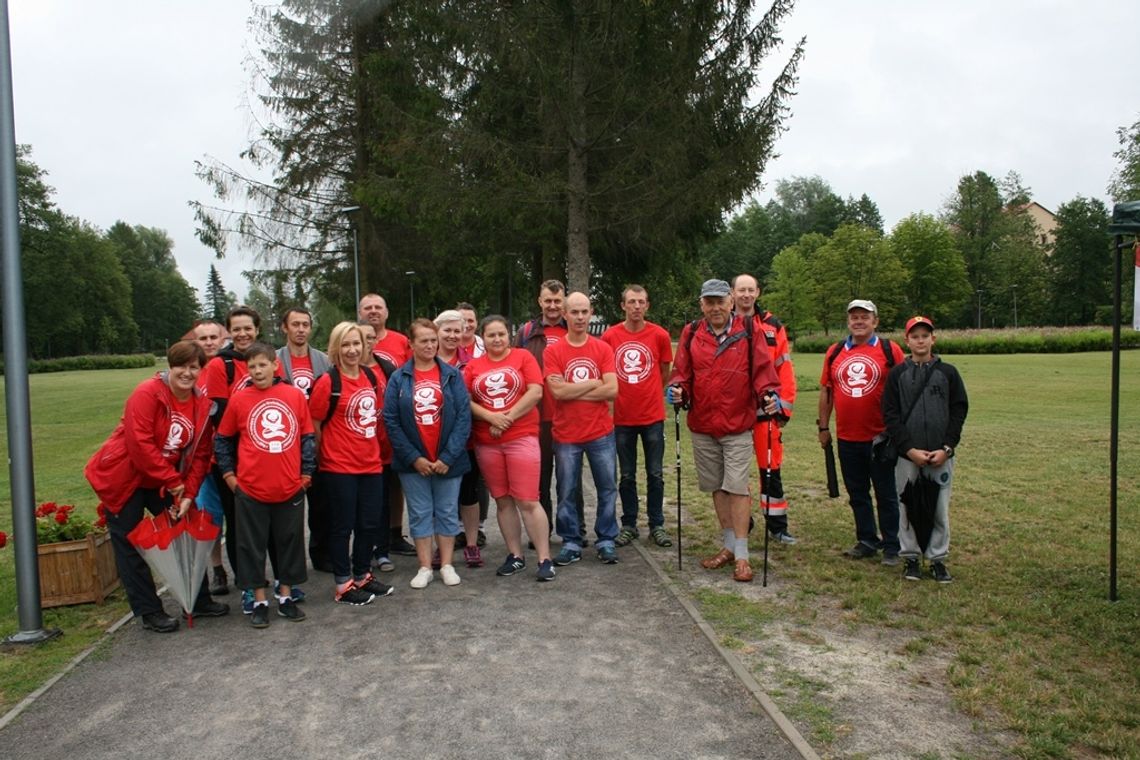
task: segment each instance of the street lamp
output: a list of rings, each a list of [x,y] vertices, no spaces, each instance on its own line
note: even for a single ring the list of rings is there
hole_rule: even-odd
[[[409,326],[415,319],[414,281],[415,271],[405,271],[405,275],[409,277],[410,301],[410,319]]]
[[[1017,296],[1017,290],[1018,286],[1015,284],[1011,285],[1013,301],[1013,306],[1014,326],[1015,330],[1018,326],[1018,319]]]
[[[982,324],[982,297],[985,290],[981,288],[976,289],[977,297],[977,328],[981,330]]]
[[[353,237],[354,273],[355,289],[355,303],[359,305],[360,299],[360,281],[359,258],[358,231],[358,226],[352,214],[360,211],[361,206],[351,206],[339,209],[339,213],[345,215],[351,225]]]

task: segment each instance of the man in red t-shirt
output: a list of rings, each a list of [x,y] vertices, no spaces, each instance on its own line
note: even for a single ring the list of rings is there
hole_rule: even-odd
[[[649,532],[655,543],[662,547],[672,546],[672,541],[664,527],[663,501],[664,497],[663,460],[665,447],[664,436],[665,411],[662,394],[672,361],[672,341],[666,329],[644,319],[649,306],[648,292],[641,285],[630,285],[623,292],[621,307],[627,318],[609,328],[600,338],[614,350],[618,392],[614,405],[615,438],[620,472],[619,489],[622,504],[621,529],[614,543],[620,547],[630,543],[639,536],[637,525],[639,506],[636,478],[637,462],[637,444],[640,437],[645,458],[647,488],[646,499]]]
[[[606,564],[616,564],[618,559],[614,544],[618,531],[616,516],[616,488],[614,465],[616,450],[613,422],[608,404],[616,398],[618,387],[612,348],[588,334],[588,327],[593,313],[589,298],[575,291],[566,298],[564,309],[567,326],[565,339],[547,346],[544,352],[543,369],[546,381],[546,391],[555,399],[552,426],[557,477],[558,504],[556,520],[557,531],[562,540],[562,549],[553,563],[564,566],[581,560],[581,529],[575,501],[580,497],[583,454],[588,457],[597,495],[595,528],[598,559]]]
[[[362,296],[358,305],[359,320],[368,322],[376,332],[376,341],[371,351],[377,358],[389,361],[398,368],[405,364],[411,356],[410,344],[406,336],[386,327],[389,311],[384,298],[374,292]],[[386,469],[384,474],[385,508],[388,512],[390,536],[386,551],[382,540],[378,556],[383,559],[389,552],[403,556],[416,556],[415,547],[402,533],[404,510],[403,492],[394,470]]]
[[[821,387],[817,422],[821,447],[828,448],[832,440],[829,425],[832,408],[836,415],[839,460],[844,483],[854,515],[857,541],[845,554],[854,559],[873,558],[882,550],[882,564],[898,565],[899,505],[894,477],[895,457],[879,457],[874,454],[886,437],[881,401],[888,370],[905,359],[898,344],[880,338],[875,332],[879,322],[875,304],[869,300],[855,299],[848,304],[847,315],[849,334],[847,339],[830,347],[825,357],[820,382]],[[871,498],[872,485],[878,510],[878,534]]]

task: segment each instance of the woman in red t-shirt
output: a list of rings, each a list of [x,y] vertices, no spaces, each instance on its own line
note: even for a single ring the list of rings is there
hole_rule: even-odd
[[[554,580],[554,571],[549,550],[549,523],[539,501],[540,452],[538,439],[539,415],[537,408],[543,393],[542,372],[533,356],[525,349],[511,349],[508,324],[501,315],[490,315],[483,320],[481,327],[486,353],[467,364],[463,373],[470,393],[476,456],[485,481],[496,502],[498,524],[510,552],[496,574],[508,576],[525,567],[521,532],[523,523],[539,556],[538,581]]]
[[[362,366],[367,344],[360,326],[352,322],[341,322],[332,329],[327,353],[332,368],[316,381],[310,399],[310,409],[319,438],[319,473],[326,502],[332,513],[329,551],[336,585],[334,597],[337,602],[355,605],[368,604],[376,597],[392,593],[392,587],[379,581],[370,572],[372,553],[381,529],[383,490],[379,421],[382,404],[381,374]],[[334,380],[339,380],[340,397],[334,397]]]

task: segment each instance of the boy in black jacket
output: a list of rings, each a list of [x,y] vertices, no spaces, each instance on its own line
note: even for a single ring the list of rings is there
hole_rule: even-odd
[[[921,558],[924,552],[929,561],[931,574],[938,583],[950,583],[952,579],[945,565],[949,547],[949,509],[955,452],[968,411],[968,401],[965,386],[957,370],[934,354],[934,325],[928,317],[914,316],[906,323],[906,342],[911,352],[910,358],[890,370],[882,399],[883,414],[889,435],[898,453],[895,475],[897,490],[906,505],[900,511],[899,525],[900,557],[905,560],[904,579],[918,581],[921,577]],[[930,535],[924,550],[915,531],[922,521],[917,519],[915,502],[922,500],[920,480],[927,480],[926,489],[934,505]]]

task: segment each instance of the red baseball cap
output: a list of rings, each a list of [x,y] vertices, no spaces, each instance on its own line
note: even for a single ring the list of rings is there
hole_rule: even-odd
[[[921,325],[926,325],[932,333],[934,329],[933,321],[929,318],[924,316],[914,316],[908,320],[905,326],[905,334],[909,335],[909,332],[915,327]]]

